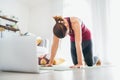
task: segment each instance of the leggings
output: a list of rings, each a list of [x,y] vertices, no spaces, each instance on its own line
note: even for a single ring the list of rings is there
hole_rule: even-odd
[[[86,40],[88,41],[83,41],[82,44],[82,50],[85,63],[89,66],[93,66],[93,60],[92,47],[92,41],[90,40]],[[72,60],[74,65],[78,64],[77,58],[76,49],[75,42],[72,42],[71,40],[71,54]]]

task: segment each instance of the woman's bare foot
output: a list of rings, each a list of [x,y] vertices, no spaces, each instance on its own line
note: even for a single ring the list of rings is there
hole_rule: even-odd
[[[101,64],[101,60],[99,59],[96,64],[98,66],[102,65]]]

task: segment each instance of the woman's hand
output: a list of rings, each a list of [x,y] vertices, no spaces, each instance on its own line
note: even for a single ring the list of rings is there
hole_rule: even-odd
[[[45,67],[52,67],[54,65],[52,64],[46,64]]]
[[[79,68],[83,65],[79,64],[76,64],[78,65],[70,66],[70,68]]]

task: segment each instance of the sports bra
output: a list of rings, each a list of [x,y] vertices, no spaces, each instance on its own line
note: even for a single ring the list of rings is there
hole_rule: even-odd
[[[90,30],[86,27],[84,23],[82,22],[81,26],[82,32],[82,41],[89,40],[91,40],[91,34]],[[64,18],[68,21],[70,30],[69,32],[70,40],[74,42],[75,41],[75,37],[74,32],[72,28],[72,23],[71,25],[70,17],[69,17]]]

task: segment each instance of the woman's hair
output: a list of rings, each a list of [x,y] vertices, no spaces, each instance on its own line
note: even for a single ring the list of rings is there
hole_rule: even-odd
[[[54,17],[53,17],[56,22],[56,24],[54,26],[53,31],[54,35],[58,37],[59,38],[64,38],[66,34],[67,28],[65,27],[63,18],[60,16],[56,16]]]

